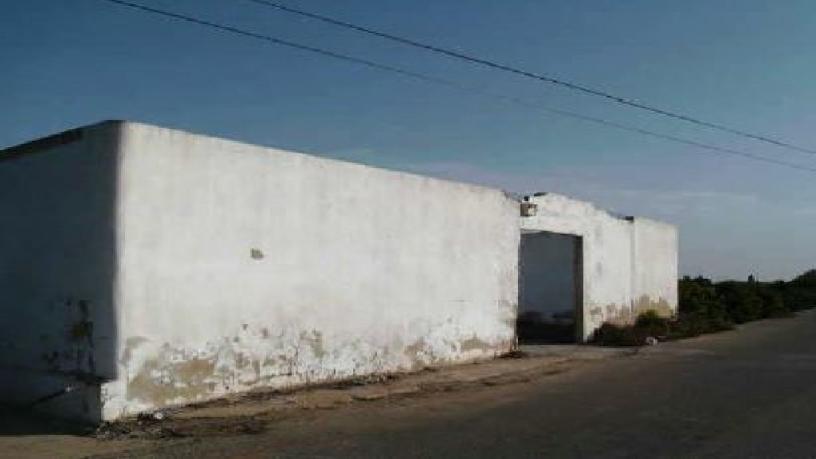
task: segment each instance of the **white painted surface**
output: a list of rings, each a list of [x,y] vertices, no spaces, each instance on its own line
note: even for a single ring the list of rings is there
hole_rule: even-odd
[[[499,191],[195,135],[128,122],[124,127],[119,190],[119,265],[121,270],[120,379],[106,388],[106,419],[165,405],[191,402],[256,387],[278,387],[492,357],[513,346],[517,293],[518,204]]]
[[[668,224],[636,216],[634,220],[634,294],[636,301],[656,303],[662,300],[668,302],[668,306],[673,310],[677,311],[678,285],[678,235],[677,228]]]
[[[677,242],[676,229],[670,225],[644,220],[637,225],[630,219],[615,216],[590,204],[553,193],[548,193],[527,198],[536,206],[535,216],[521,217],[522,232],[547,231],[578,236],[583,239],[583,289],[583,337],[588,339],[603,322],[629,322],[645,309],[666,307],[666,313],[677,310]],[[647,302],[641,301],[645,295]]]
[[[80,130],[83,140],[66,144],[40,143],[2,152],[15,155],[0,163],[0,286],[7,295],[2,305],[5,318],[0,349],[3,398],[30,401],[71,386],[82,387],[41,405],[63,416],[96,421],[259,387],[280,387],[492,357],[513,347],[517,294],[518,205],[499,191],[135,124],[110,122]]]
[[[39,142],[26,148],[32,151],[0,163],[0,287],[8,299],[0,306],[5,317],[0,340],[0,378],[4,399],[33,400],[71,385],[79,389],[40,405],[61,415],[90,420],[109,419],[170,405],[193,402],[260,387],[280,387],[492,357],[513,346],[518,283],[519,205],[497,190],[427,178],[132,123],[109,122],[82,129],[82,141],[59,144]],[[538,215],[521,219],[522,231],[549,231],[583,237],[584,336],[603,322],[633,313],[638,296],[676,308],[676,230],[668,225],[637,219],[635,224],[561,195],[534,196]]]

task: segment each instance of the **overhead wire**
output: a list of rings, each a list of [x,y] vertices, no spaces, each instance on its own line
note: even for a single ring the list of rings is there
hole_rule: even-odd
[[[745,158],[795,169],[816,173],[816,168],[725,147],[718,146],[620,123],[602,118],[585,115],[571,111],[552,108],[527,101],[518,97],[497,94],[450,80],[381,63],[374,61],[287,40],[183,14],[169,11],[125,0],[100,0],[110,3],[184,22],[190,23],[250,38],[323,56],[409,77],[423,81],[493,98],[557,115],[585,121],[592,123],[699,148],[712,152]]]
[[[643,103],[633,99],[624,97],[602,90],[548,75],[523,69],[484,58],[437,46],[341,20],[332,17],[291,7],[281,3],[269,0],[247,0],[253,3],[277,9],[284,12],[297,15],[414,47],[422,49],[456,59],[552,84],[582,93],[606,99],[616,103],[704,127],[763,142],[791,150],[816,156],[816,150],[796,145],[790,142],[764,135],[733,128],[722,124],[708,121],[695,117]]]

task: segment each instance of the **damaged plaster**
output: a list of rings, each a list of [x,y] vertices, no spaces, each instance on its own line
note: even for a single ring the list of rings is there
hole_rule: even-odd
[[[37,400],[44,395],[65,392],[41,408],[63,416],[97,422],[258,388],[280,388],[490,358],[514,348],[518,299],[519,203],[501,191],[128,122],[105,122],[8,150],[0,168],[0,288],[9,294],[3,308],[10,318],[0,332],[0,392],[4,400]],[[584,238],[582,332],[589,333],[603,321],[653,306],[667,312],[676,309],[676,251],[676,229],[658,222],[617,218],[590,205],[552,194],[533,197],[521,220],[521,231],[554,231]]]
[[[641,312],[653,310],[666,317],[674,315],[677,309],[677,229],[671,225],[638,217],[621,217],[597,208],[591,204],[552,193],[539,193],[524,199],[537,210],[534,214],[521,217],[521,229],[523,233],[547,232],[581,237],[583,251],[581,288],[583,302],[580,308],[581,328],[578,335],[585,340],[590,338],[593,332],[605,322],[620,324],[631,324]]]
[[[109,404],[119,409],[117,416],[132,414],[157,407],[187,404],[256,388],[286,388],[324,381],[338,380],[365,375],[417,370],[434,365],[491,358],[511,347],[513,341],[506,338],[491,342],[462,330],[456,330],[451,319],[408,345],[401,345],[401,340],[394,340],[382,347],[375,347],[359,338],[350,340],[336,336],[329,341],[317,330],[271,334],[267,327],[244,326],[238,329],[233,337],[207,343],[196,349],[155,342],[143,337],[132,337],[127,340],[120,361],[125,372],[124,401]]]
[[[104,385],[103,418],[110,419],[157,408],[200,401],[257,388],[283,388],[379,373],[409,371],[431,366],[489,358],[512,349],[517,298],[518,203],[497,190],[373,168],[127,122],[122,129],[118,230],[120,338],[117,353],[118,377]]]

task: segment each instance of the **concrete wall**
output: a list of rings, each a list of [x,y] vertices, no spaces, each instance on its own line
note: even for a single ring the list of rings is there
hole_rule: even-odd
[[[578,301],[576,283],[581,281],[575,277],[583,274],[576,272],[576,258],[580,256],[576,242],[576,236],[544,232],[522,234],[520,253],[519,288],[519,301],[518,310],[519,316],[531,312],[540,314],[541,320],[564,319],[574,315]]]
[[[93,128],[71,131],[0,152],[0,316],[0,402],[29,406],[70,417],[92,421],[98,420],[100,409],[99,381],[116,378],[116,344],[118,340],[114,297],[116,284],[115,195],[117,172],[117,138],[115,125],[107,124]],[[67,390],[71,391],[47,401],[35,402]]]
[[[519,205],[500,191],[131,123],[110,122],[72,131],[0,152],[0,305],[0,400],[26,404],[43,399],[36,407],[70,417],[96,421],[262,387],[275,388],[494,357],[514,346],[518,295]],[[677,234],[673,227],[644,219],[626,220],[560,195],[532,196],[539,213],[521,220],[522,232],[549,231],[583,238],[583,336],[589,336],[604,320],[627,321],[645,306],[676,310]]]
[[[587,203],[556,194],[549,193],[527,197],[528,201],[536,207],[535,215],[521,217],[521,231],[547,231],[583,237],[583,281],[584,289],[583,302],[582,334],[586,340],[603,322],[629,323],[644,309],[654,308],[665,314],[672,314],[677,309],[677,237],[675,228],[665,224],[646,220],[618,217]]]
[[[636,312],[653,309],[665,314],[671,314],[677,311],[678,285],[678,233],[676,227],[657,221],[636,217],[633,221],[634,267],[634,285],[633,290],[634,308]]]
[[[123,126],[118,204],[118,259],[120,272],[119,379],[104,387],[105,419],[158,407],[193,402],[258,387],[282,387],[375,373],[417,369],[423,366],[490,358],[513,347],[517,294],[518,204],[499,191],[130,123]]]

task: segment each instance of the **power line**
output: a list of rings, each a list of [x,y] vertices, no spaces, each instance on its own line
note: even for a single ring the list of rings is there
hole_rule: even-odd
[[[721,154],[725,154],[816,173],[815,168],[728,148],[716,146],[623,124],[603,119],[564,110],[551,108],[528,102],[522,99],[488,92],[452,81],[380,63],[290,41],[230,26],[123,0],[101,0],[107,2],[161,16],[259,40],[269,43],[297,49],[340,60],[354,63],[379,70],[395,73],[424,81],[457,89],[466,92],[470,92],[558,115],[644,135],[696,147]]]
[[[254,3],[277,9],[285,12],[313,19],[338,26],[430,51],[457,59],[549,83],[583,93],[613,101],[613,102],[705,127],[764,142],[803,153],[816,155],[816,150],[798,146],[782,140],[733,128],[639,102],[635,100],[615,95],[605,91],[543,74],[521,69],[497,62],[448,49],[361,26],[323,15],[294,8],[275,2],[267,0],[247,0]]]

